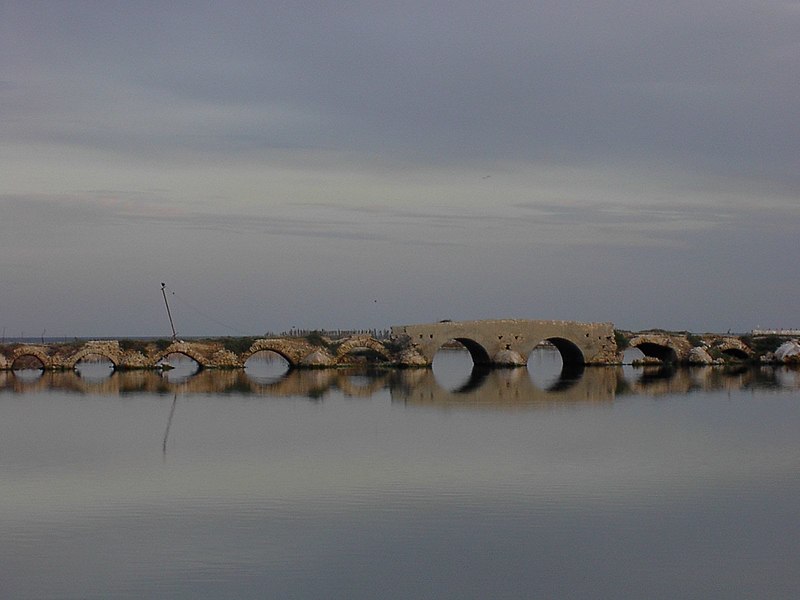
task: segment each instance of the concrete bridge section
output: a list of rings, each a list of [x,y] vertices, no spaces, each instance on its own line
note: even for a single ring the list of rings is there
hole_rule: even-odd
[[[399,340],[404,341],[411,350],[402,358],[410,365],[429,366],[438,350],[451,340],[455,340],[467,347],[476,365],[513,367],[526,365],[529,355],[537,345],[543,342],[549,342],[559,349],[564,365],[580,365],[613,364],[618,362],[613,323],[585,323],[566,321],[507,319],[509,320],[447,321],[432,324],[399,326],[391,328],[393,336]]]

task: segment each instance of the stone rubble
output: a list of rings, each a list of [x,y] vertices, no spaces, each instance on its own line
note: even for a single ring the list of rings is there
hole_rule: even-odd
[[[776,349],[774,354],[776,361],[786,364],[800,364],[800,342],[797,340],[791,340],[784,343]]]

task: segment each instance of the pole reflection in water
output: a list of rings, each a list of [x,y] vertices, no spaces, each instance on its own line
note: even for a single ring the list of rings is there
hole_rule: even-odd
[[[162,449],[164,457],[166,457],[167,451],[167,444],[170,430],[174,416],[177,403],[177,392],[173,395],[173,400],[171,406],[163,439],[162,445]]]

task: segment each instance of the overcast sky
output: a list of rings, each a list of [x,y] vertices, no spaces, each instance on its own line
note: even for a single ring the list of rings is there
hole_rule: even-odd
[[[800,327],[800,2],[771,0],[594,0],[454,1],[46,2],[0,0],[0,326],[7,336],[121,336],[170,334],[159,284],[168,283],[177,330],[185,336],[251,334],[300,328],[369,328],[446,319],[517,318],[611,321],[626,329],[748,330],[753,327]]]

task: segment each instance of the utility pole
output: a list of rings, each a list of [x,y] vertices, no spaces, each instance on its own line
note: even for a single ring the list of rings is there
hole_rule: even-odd
[[[166,285],[162,281],[162,285],[161,289],[164,300],[172,332],[172,338],[173,342],[177,340],[177,336],[174,325],[166,295],[165,289]]]

